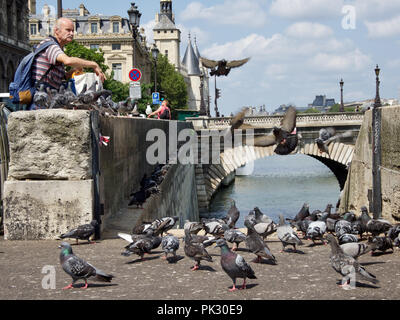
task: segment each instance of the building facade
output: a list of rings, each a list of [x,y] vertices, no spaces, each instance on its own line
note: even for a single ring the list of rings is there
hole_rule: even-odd
[[[0,0],[0,92],[8,92],[9,84],[13,81],[15,72],[19,63],[25,56],[31,52],[31,47],[29,46],[28,27],[28,4],[26,0]]]
[[[152,62],[149,55],[149,51],[144,34],[144,29],[140,30],[135,44],[133,39],[131,27],[128,19],[117,15],[109,16],[97,14],[92,15],[82,3],[78,9],[63,9],[63,17],[69,18],[74,22],[75,26],[74,40],[88,48],[96,50],[101,49],[104,53],[105,63],[109,68],[108,73],[114,72],[114,79],[125,83],[130,82],[129,76],[129,72],[133,67],[134,62],[133,51],[135,54],[136,68],[142,71],[142,78],[141,82],[150,83],[151,77]],[[32,45],[36,45],[47,36],[53,33],[54,24],[57,18],[54,12],[52,12],[49,6],[45,5],[40,13],[37,12],[34,0],[29,0],[30,5],[29,28],[29,40]]]

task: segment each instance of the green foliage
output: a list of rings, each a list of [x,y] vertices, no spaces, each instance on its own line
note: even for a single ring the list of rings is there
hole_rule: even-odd
[[[337,103],[332,106],[331,107],[328,111],[329,112],[335,113],[336,112],[340,112],[340,104]],[[345,112],[355,112],[355,107],[344,107]]]
[[[169,101],[169,106],[171,110],[178,109],[188,109],[187,100],[188,100],[187,87],[183,77],[178,71],[176,71],[174,66],[170,64],[167,57],[161,54],[159,54],[157,61],[157,90],[162,93],[162,97]],[[154,70],[152,73],[152,83],[154,83]]]
[[[312,107],[313,108],[310,108],[302,112],[303,113],[321,113],[321,111],[317,109]]]
[[[108,66],[104,64],[105,60],[104,57],[104,53],[100,48],[99,50],[89,49],[84,46],[79,44],[74,40],[73,41],[67,44],[64,51],[66,55],[80,58],[91,61],[95,61],[100,67],[102,70],[104,74],[109,68]],[[93,72],[93,70],[91,69],[86,69],[83,71],[88,72]],[[67,71],[69,71],[70,67],[67,67]]]
[[[104,81],[103,86],[104,89],[112,91],[112,100],[115,102],[123,101],[127,99],[129,95],[129,83],[123,83],[119,81],[113,79],[113,72],[110,77],[109,77]]]

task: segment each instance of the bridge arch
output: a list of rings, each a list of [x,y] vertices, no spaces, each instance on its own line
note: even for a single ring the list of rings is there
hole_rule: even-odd
[[[243,146],[237,147],[225,150],[220,155],[220,163],[216,164],[201,164],[196,166],[196,174],[199,208],[200,212],[204,211],[208,211],[209,204],[213,196],[218,190],[222,184],[225,184],[226,180],[233,176],[237,169],[255,160],[275,155],[274,150],[275,146],[265,147]],[[338,181],[341,191],[343,188],[347,177],[348,165],[352,159],[355,146],[338,142],[330,143],[328,148],[329,154],[325,153],[321,153],[315,143],[304,143],[299,145],[293,154],[302,154],[310,156],[318,160],[327,166],[335,175]]]

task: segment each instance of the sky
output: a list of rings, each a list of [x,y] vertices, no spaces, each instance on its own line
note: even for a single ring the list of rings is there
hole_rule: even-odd
[[[375,67],[378,63],[380,70],[380,97],[400,99],[400,0],[203,0],[199,1],[173,0],[172,5],[176,26],[182,31],[180,53],[182,60],[187,46],[189,31],[193,42],[195,36],[201,56],[216,60],[236,60],[250,57],[250,61],[241,67],[233,69],[227,77],[217,77],[217,88],[221,88],[221,97],[218,101],[218,108],[221,114],[229,115],[244,106],[265,106],[267,111],[273,111],[282,104],[293,104],[298,107],[305,107],[314,100],[316,95],[325,95],[340,102],[340,78],[344,81],[344,102],[375,98]],[[130,1],[121,0],[105,1],[63,0],[63,8],[77,8],[83,2],[91,14],[116,15],[127,17],[127,11],[130,7]],[[142,14],[140,26],[145,28],[148,43],[153,43],[153,29],[155,16],[160,10],[160,2],[156,0],[140,0],[135,3]],[[37,0],[37,12],[40,13],[45,3],[56,8],[57,0]],[[210,78],[211,114],[214,115],[214,78]]]

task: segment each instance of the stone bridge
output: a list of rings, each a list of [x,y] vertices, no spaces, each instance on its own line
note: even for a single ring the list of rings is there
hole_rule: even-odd
[[[231,117],[217,118],[200,117],[196,118],[187,118],[187,121],[192,121],[194,128],[197,132],[199,139],[206,139],[213,147],[214,155],[209,155],[209,160],[205,162],[204,150],[199,150],[202,160],[196,166],[196,179],[199,208],[199,212],[207,212],[212,198],[221,185],[227,185],[233,180],[237,169],[251,163],[255,160],[269,156],[274,155],[275,146],[265,147],[256,147],[249,143],[244,142],[250,136],[254,135],[269,134],[274,126],[279,126],[283,116],[272,115],[274,116],[249,116],[244,119],[244,124],[251,125],[252,129],[241,130],[242,141],[234,142],[235,147],[227,147],[222,143],[216,146],[212,137],[219,134],[222,142],[224,133],[230,126]],[[327,166],[335,175],[342,191],[347,178],[348,166],[352,159],[354,147],[364,115],[360,113],[329,113],[325,114],[297,114],[296,125],[299,136],[299,143],[293,154],[299,153],[315,158]],[[334,127],[337,133],[342,133],[351,130],[351,135],[338,142],[334,142],[329,145],[329,153],[320,153],[314,140],[319,136],[319,129],[328,127]],[[216,158],[215,154],[215,147],[220,151]]]

